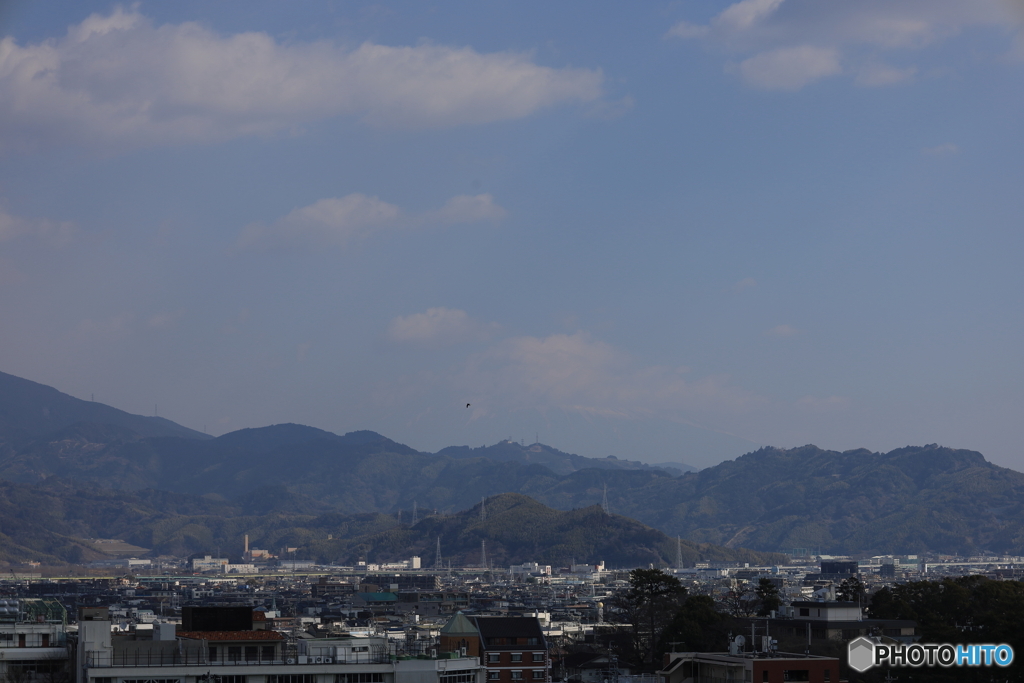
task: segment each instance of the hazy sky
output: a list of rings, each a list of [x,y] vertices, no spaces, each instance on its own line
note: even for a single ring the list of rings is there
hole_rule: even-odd
[[[133,412],[161,415],[209,433],[294,421],[338,432],[369,428],[420,449],[534,439],[579,454],[710,464],[764,445],[883,450],[927,442],[976,449],[997,463],[1024,470],[1024,310],[1024,3],[1013,0],[743,0],[739,2],[276,2],[215,0],[137,3],[8,0],[0,5],[0,306],[0,369]]]

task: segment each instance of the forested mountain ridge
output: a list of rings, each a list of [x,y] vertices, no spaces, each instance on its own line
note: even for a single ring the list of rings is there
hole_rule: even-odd
[[[437,541],[440,537],[444,556],[456,566],[478,562],[482,539],[487,542],[488,556],[495,566],[534,561],[562,566],[571,562],[608,562],[609,566],[629,568],[650,564],[665,565],[676,560],[677,541],[632,519],[604,513],[598,506],[572,511],[557,511],[516,493],[488,498],[488,519],[480,520],[479,506],[451,515],[428,515],[413,525],[411,517],[376,513],[349,515],[304,505],[281,487],[263,489],[245,498],[228,501],[151,490],[131,491],[74,487],[64,481],[52,480],[42,487],[0,481],[0,564],[19,564],[30,560],[53,565],[68,563],[79,564],[110,557],[91,539],[117,538],[150,551],[149,555],[183,556],[221,551],[238,560],[245,534],[253,545],[279,552],[282,547],[298,547],[298,558],[325,563],[352,564],[361,559],[379,563],[401,560],[416,554],[433,559]],[[712,560],[761,563],[783,562],[783,556],[683,541],[683,561]],[[263,508],[251,506],[257,500]]]
[[[6,375],[0,378],[0,479],[37,484],[58,476],[82,486],[99,486],[131,490],[157,489],[219,501],[262,500],[257,492],[271,485],[291,496],[296,510],[330,509],[347,514],[409,514],[414,504],[421,510],[448,512],[470,508],[483,497],[510,492],[525,494],[555,509],[568,510],[596,505],[607,495],[611,511],[636,519],[669,535],[697,541],[769,551],[805,548],[836,554],[898,552],[975,554],[983,551],[1024,555],[1024,474],[991,464],[977,452],[930,445],[877,453],[861,449],[839,453],[809,445],[789,450],[765,448],[704,470],[673,476],[669,471],[613,458],[586,458],[538,444],[528,446],[505,440],[487,448],[453,447],[426,454],[367,430],[340,435],[294,423],[242,430],[214,438],[192,438],[195,432],[123,413],[119,423],[74,421],[40,434],[50,423],[39,419],[39,395],[49,401],[57,391]],[[163,432],[149,437],[131,427],[138,424]],[[31,429],[13,426],[26,414]],[[20,404],[17,394],[27,387],[30,394]]]

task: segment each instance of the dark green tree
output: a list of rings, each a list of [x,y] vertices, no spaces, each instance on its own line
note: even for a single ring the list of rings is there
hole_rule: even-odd
[[[708,595],[689,595],[685,600],[681,608],[663,631],[660,649],[666,651],[721,652],[728,648],[728,631],[729,621],[726,616],[716,610],[714,600]]]
[[[970,576],[936,581],[918,581],[884,588],[873,594],[868,615],[873,618],[910,619],[917,623],[917,632],[924,643],[1006,643],[1016,652],[1024,652],[1024,632],[1020,627],[1020,614],[1024,613],[1024,584],[1016,581],[998,581],[979,576]],[[916,681],[1024,681],[1024,665],[1015,659],[1012,665],[997,672],[987,668],[953,667],[947,670],[934,667],[917,671],[899,670],[900,680]]]
[[[769,616],[772,611],[777,611],[781,605],[778,587],[769,578],[761,578],[755,590],[759,603],[758,616]]]
[[[631,627],[632,641],[632,658],[638,667],[652,669],[659,663],[659,647],[662,643],[662,632],[680,609],[686,596],[686,590],[677,578],[657,569],[636,569],[630,572],[630,588],[618,597],[616,604]]]
[[[836,592],[836,596],[839,601],[858,602],[862,602],[866,596],[866,589],[863,583],[858,576],[852,576],[843,580]]]

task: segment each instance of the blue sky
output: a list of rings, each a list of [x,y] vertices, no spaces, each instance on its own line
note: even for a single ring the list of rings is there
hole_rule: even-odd
[[[567,451],[706,466],[763,445],[885,449],[932,442],[978,450],[997,463],[1024,470],[1019,424],[1024,413],[1021,306],[1024,188],[1024,4],[1015,0],[744,0],[740,2],[582,3],[143,2],[138,4],[12,1],[0,14],[0,369],[133,412],[158,414],[212,434],[290,420],[339,432],[369,428],[420,449],[534,438]]]

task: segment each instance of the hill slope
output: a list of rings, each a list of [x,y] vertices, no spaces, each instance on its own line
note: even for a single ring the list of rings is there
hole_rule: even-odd
[[[130,430],[141,437],[174,436],[195,439],[207,439],[207,435],[184,427],[164,418],[134,415],[100,403],[78,399],[45,385],[0,372],[0,444],[20,444],[32,438],[51,433],[76,423],[89,423],[115,426]]]
[[[479,559],[480,541],[487,540],[491,562],[498,566],[531,561],[556,564],[607,561],[610,566],[634,567],[675,561],[676,541],[634,520],[606,514],[597,506],[569,512],[553,510],[523,495],[509,494],[488,499],[489,518],[481,522],[478,507],[453,515],[426,517],[413,526],[401,524],[395,516],[376,513],[351,515],[305,507],[281,488],[261,490],[256,497],[265,503],[262,511],[251,507],[252,500],[214,501],[204,498],[149,490],[137,492],[69,487],[66,482],[51,481],[42,487],[0,481],[0,563],[12,564],[34,560],[49,564],[82,563],[104,558],[102,547],[86,539],[119,538],[157,554],[184,555],[213,552],[217,547],[236,557],[240,554],[243,535],[248,534],[253,545],[271,549],[298,547],[297,557],[328,563],[354,564],[360,558],[383,562],[405,559],[412,555],[431,556],[440,536],[446,559],[457,566]],[[751,551],[684,542],[683,559],[690,563],[701,559],[777,563],[784,558]]]

